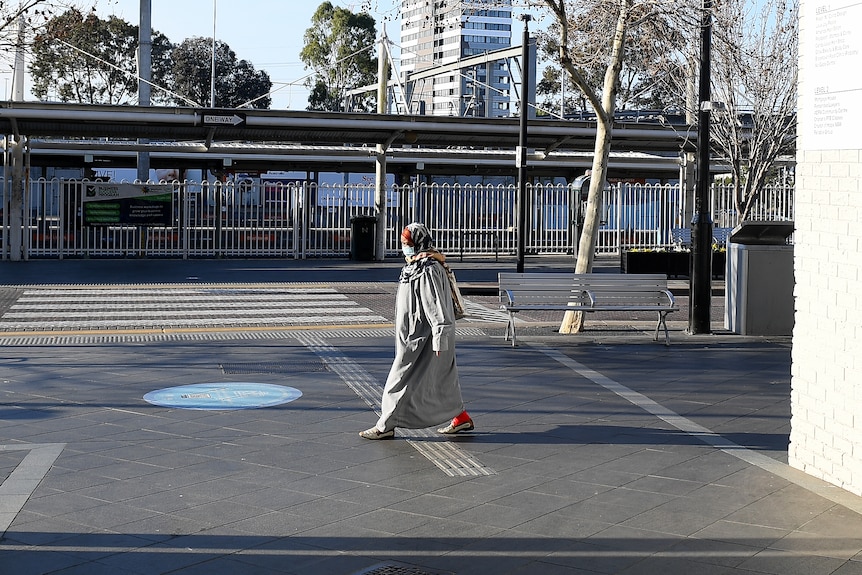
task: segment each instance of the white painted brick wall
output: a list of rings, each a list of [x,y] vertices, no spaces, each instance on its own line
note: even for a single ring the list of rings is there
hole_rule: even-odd
[[[789,464],[862,496],[862,223],[862,150],[811,150],[805,142],[807,113],[801,98],[798,112],[796,224],[794,258],[796,313],[793,340],[791,379],[791,440],[789,454]],[[800,34],[800,95],[806,90],[805,51],[814,48],[806,44],[807,34]],[[803,18],[800,25],[803,32],[809,23]]]
[[[862,208],[862,150],[806,151],[801,140],[798,156],[795,250],[795,275],[796,319],[794,328],[791,407],[792,411],[789,461],[791,465],[862,496],[862,226],[860,219]]]

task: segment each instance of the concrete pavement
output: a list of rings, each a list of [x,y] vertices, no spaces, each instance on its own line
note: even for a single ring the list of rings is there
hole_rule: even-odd
[[[862,574],[862,499],[788,467],[790,338],[741,337],[721,328],[722,298],[714,298],[712,334],[686,335],[686,306],[671,322],[671,347],[651,341],[652,318],[599,317],[581,335],[558,335],[556,316],[526,316],[516,349],[504,341],[495,298],[480,291],[468,296],[475,317],[459,324],[458,358],[465,398],[478,427],[475,432],[447,439],[430,430],[401,430],[394,441],[369,442],[356,435],[374,422],[381,386],[392,359],[391,327],[394,285],[400,261],[79,261],[0,262],[0,528],[0,574],[88,573],[457,574]],[[222,324],[205,304],[179,305],[199,309],[183,327],[166,302],[177,289],[229,291],[239,307],[258,297],[280,299],[226,314],[235,321]],[[456,261],[451,262],[463,284],[493,284],[498,268],[511,271],[512,261]],[[349,310],[336,321],[317,312],[289,314],[290,298],[311,293]],[[70,306],[49,307],[51,300],[85,288],[95,290],[86,315],[68,315]],[[147,292],[139,308],[109,300]],[[301,394],[264,403],[272,389],[291,389]],[[535,259],[526,266],[559,269],[567,262]],[[76,323],[109,320],[128,318],[124,326]],[[24,328],[21,321],[73,322]],[[272,305],[283,311],[279,323],[268,322]],[[220,408],[202,408],[214,396]]]

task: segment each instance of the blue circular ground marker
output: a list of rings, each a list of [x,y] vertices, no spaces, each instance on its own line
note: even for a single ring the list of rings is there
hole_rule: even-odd
[[[147,393],[142,399],[152,404],[164,407],[204,410],[229,410],[263,408],[288,403],[302,396],[302,392],[295,388],[270,384],[239,382],[220,382],[185,385],[157,390]]]

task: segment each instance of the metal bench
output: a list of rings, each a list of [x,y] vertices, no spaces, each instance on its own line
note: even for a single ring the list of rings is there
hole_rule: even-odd
[[[671,228],[671,236],[672,242],[677,249],[691,249],[691,228],[685,227],[683,228]],[[727,242],[728,235],[732,232],[733,228],[725,227],[715,227],[713,230],[713,242],[720,247],[724,247]]]
[[[665,274],[581,274],[559,273],[525,273],[503,272],[498,274],[499,295],[502,309],[508,312],[509,318],[506,330],[506,341],[511,337],[512,345],[516,346],[515,325],[515,314],[520,311],[574,311],[589,312],[612,311],[645,311],[656,312],[658,316],[654,338],[657,342],[660,327],[664,329],[666,346],[670,344],[666,318],[667,314],[679,309],[667,285]]]

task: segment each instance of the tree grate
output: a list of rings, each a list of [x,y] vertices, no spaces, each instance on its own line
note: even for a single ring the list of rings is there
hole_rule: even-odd
[[[452,575],[452,572],[434,571],[429,571],[418,567],[395,563],[386,563],[375,565],[353,575]]]
[[[299,363],[277,363],[267,362],[245,363],[228,363],[218,364],[224,375],[231,375],[266,374],[288,374],[329,371],[328,367],[323,361],[317,360],[312,360]]]

